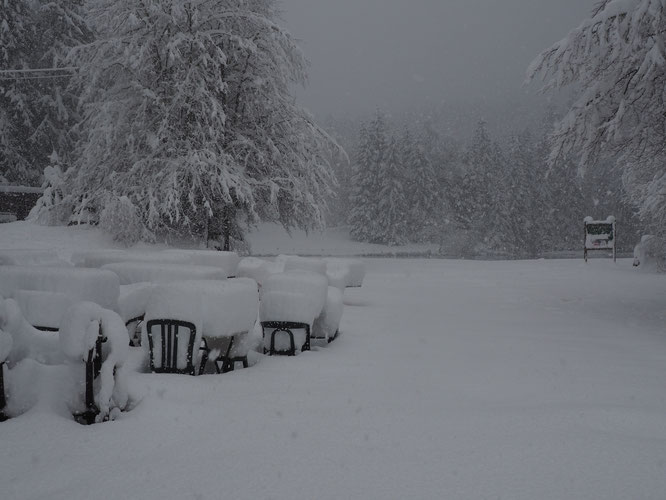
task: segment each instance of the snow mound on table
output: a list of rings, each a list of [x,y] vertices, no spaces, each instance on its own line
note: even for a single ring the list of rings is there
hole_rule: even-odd
[[[73,297],[65,293],[34,290],[17,290],[13,297],[17,302],[27,321],[34,326],[45,327],[59,329],[64,314],[76,301]]]
[[[361,287],[365,276],[365,265],[363,261],[359,259],[337,258],[325,258],[327,273],[329,280],[331,276],[335,277],[339,275],[344,275],[346,287]]]
[[[131,251],[116,249],[103,249],[101,250],[92,250],[84,252],[77,252],[73,253],[71,259],[74,265],[78,267],[91,268],[100,268],[108,264],[123,262],[169,263],[176,264],[178,263],[187,264],[191,261],[185,256],[176,254],[171,254],[161,251]]]
[[[4,249],[0,251],[0,265],[4,265],[57,266],[61,266],[68,267],[72,265],[68,262],[59,258],[58,254],[53,250],[39,249]]]
[[[42,332],[37,330],[28,323],[16,301],[11,299],[0,299],[0,329],[12,336],[12,348],[7,359],[12,363],[16,363],[26,358],[31,358],[41,363],[48,364],[62,363],[62,354],[59,348],[58,336],[51,333]]]
[[[293,270],[286,272],[272,275],[264,284],[262,288],[262,295],[261,300],[264,301],[264,295],[274,291],[287,292],[301,295],[302,308],[305,310],[308,316],[313,312],[313,319],[317,317],[321,312],[325,304],[326,300],[328,285],[328,281],[326,277],[310,271]]]
[[[276,258],[276,262],[281,263],[285,272],[292,270],[303,270],[312,272],[326,276],[326,264],[324,260],[319,258],[304,257],[293,255],[280,255]]]
[[[100,333],[103,337],[102,352],[102,363],[95,393],[95,401],[102,417],[108,415],[111,408],[117,407],[122,409],[126,407],[129,396],[127,388],[127,376],[124,365],[129,353],[129,341],[126,328],[122,319],[116,312],[103,308],[97,304],[90,302],[79,302],[68,309],[61,324],[59,336],[62,351],[74,364],[78,368],[81,362],[87,361],[90,350],[94,348]]]
[[[215,337],[224,337],[252,330],[256,320],[259,300],[256,282],[249,279],[230,279],[223,281],[188,281],[178,282],[171,285],[175,290],[181,290],[184,296],[191,297],[197,297],[200,302],[202,330],[206,336]]]
[[[12,296],[18,290],[31,290],[57,292],[63,293],[78,301],[90,300],[108,309],[116,309],[119,293],[119,280],[115,274],[107,270],[57,267],[5,266],[0,266],[0,296],[7,298]]]
[[[187,264],[180,264],[148,262],[141,262],[129,261],[127,262],[120,262],[103,265],[101,269],[113,272],[118,276],[121,285],[125,285],[142,282],[148,282],[158,284],[170,283],[176,281],[192,279],[204,279],[223,280],[227,278],[226,273],[221,269],[209,266],[198,266]]]
[[[162,252],[167,255],[173,255],[185,258],[190,264],[217,267],[224,271],[228,277],[236,275],[240,258],[236,252],[208,250],[169,249]]]
[[[147,304],[156,285],[148,282],[139,282],[120,286],[119,307],[119,312],[124,322],[144,315],[145,313]]]
[[[343,292],[336,287],[330,286],[328,288],[326,303],[322,312],[315,321],[313,327],[313,336],[328,339],[333,338],[338,330],[343,313],[344,308],[343,301]]]
[[[245,277],[253,279],[261,286],[271,275],[283,272],[283,264],[281,263],[267,261],[256,257],[246,257],[239,262],[236,275],[238,277]]]

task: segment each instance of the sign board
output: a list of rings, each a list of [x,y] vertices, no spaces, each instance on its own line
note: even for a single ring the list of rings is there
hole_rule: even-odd
[[[613,260],[616,261],[616,244],[617,238],[615,217],[610,216],[604,221],[595,220],[591,217],[586,217],[584,221],[585,236],[584,247],[584,258],[587,262],[587,256],[589,251],[599,250],[612,251]]]

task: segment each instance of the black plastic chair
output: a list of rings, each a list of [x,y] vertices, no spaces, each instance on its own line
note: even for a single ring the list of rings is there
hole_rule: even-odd
[[[165,319],[154,319],[147,322],[147,334],[149,343],[150,355],[150,368],[153,373],[172,373],[196,375],[195,367],[193,363],[194,351],[194,345],[196,334],[196,328],[193,323],[179,320]],[[188,335],[187,341],[186,364],[185,368],[178,368],[178,339],[183,335]],[[154,358],[155,354],[154,349],[153,329],[158,326],[161,344],[161,367],[155,367]]]
[[[228,338],[213,339],[209,338],[202,338],[202,345],[200,349],[203,351],[199,372],[200,374],[204,373],[205,367],[208,360],[210,351],[214,348],[209,345],[209,343],[228,340],[228,344],[226,350],[217,357],[214,361],[215,368],[217,373],[226,373],[235,369],[235,363],[242,363],[244,368],[248,368],[248,360],[247,355],[239,356],[231,356],[235,335]]]
[[[81,424],[88,425],[95,423],[96,419],[100,412],[94,400],[94,381],[100,374],[102,362],[102,343],[107,340],[104,337],[100,326],[99,334],[94,347],[89,350],[85,366],[85,410],[74,414],[75,420]]]
[[[5,364],[3,361],[0,365],[0,422],[4,422],[9,418],[4,412],[6,405],[6,399],[4,385],[4,368]]]
[[[310,350],[310,342],[311,336],[310,325],[306,323],[283,321],[261,321],[263,339],[265,338],[267,329],[271,331],[269,355],[283,355],[294,356],[296,352],[295,340],[294,335],[292,330],[297,329],[301,329],[305,330],[306,338],[305,342],[301,347],[301,351],[306,351]],[[276,334],[285,333],[289,336],[290,343],[288,349],[280,350],[275,350],[275,340]],[[266,353],[265,347],[263,352]]]

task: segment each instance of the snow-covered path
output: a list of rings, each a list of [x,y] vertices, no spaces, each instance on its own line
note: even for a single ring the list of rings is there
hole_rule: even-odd
[[[557,261],[499,262],[370,259],[364,288],[347,290],[341,338],[329,346],[293,358],[264,356],[256,366],[224,375],[198,377],[134,374],[130,381],[141,400],[136,409],[114,422],[83,427],[42,407],[0,425],[0,497],[4,499],[209,499],[226,498],[269,499],[566,499],[663,499],[666,491],[666,282],[663,276],[640,273],[631,268],[630,261]]]

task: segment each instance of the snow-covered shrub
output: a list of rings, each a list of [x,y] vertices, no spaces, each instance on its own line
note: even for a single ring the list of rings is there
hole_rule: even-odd
[[[131,246],[143,239],[148,239],[145,234],[146,230],[137,209],[127,196],[122,196],[110,199],[104,206],[99,217],[99,227],[112,235],[114,240],[126,246]]]
[[[30,212],[28,218],[44,225],[62,225],[67,223],[73,212],[74,205],[69,198],[63,194],[66,190],[65,187],[67,184],[66,177],[67,173],[63,172],[59,165],[56,164],[51,166],[47,166],[44,171],[44,180],[43,184],[44,192]]]
[[[128,337],[124,322],[118,314],[91,302],[79,302],[68,309],[61,324],[59,338],[62,351],[72,363],[73,368],[80,374],[84,373],[81,363],[87,361],[89,351],[94,348],[100,332],[105,340],[103,344],[102,363],[100,373],[95,383],[95,402],[100,411],[99,420],[107,418],[113,409],[125,410],[129,400],[127,377],[124,365],[129,352]],[[82,393],[85,386],[81,384]]]
[[[640,265],[641,270],[649,271],[666,272],[666,239],[652,235],[644,235],[634,249],[634,266]]]

